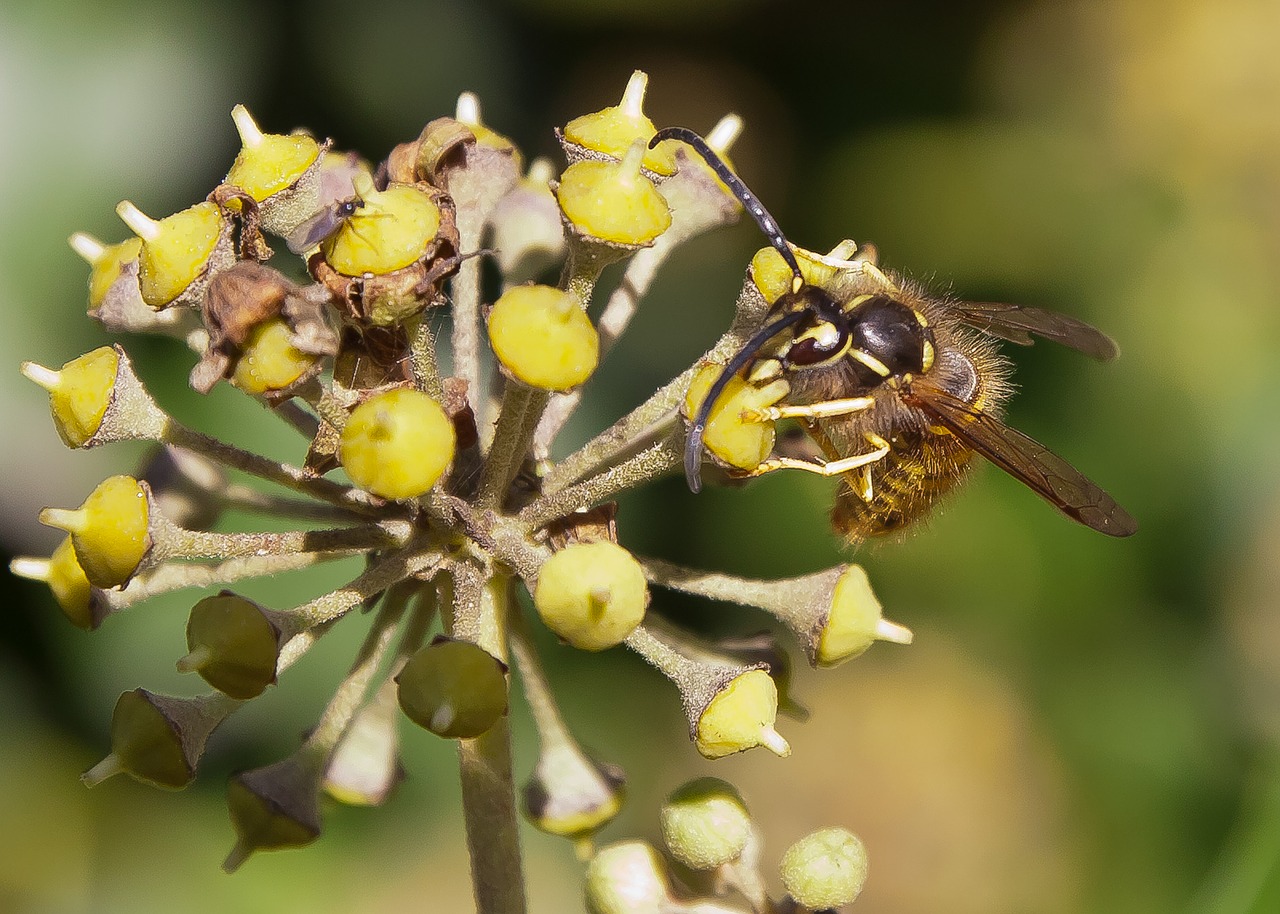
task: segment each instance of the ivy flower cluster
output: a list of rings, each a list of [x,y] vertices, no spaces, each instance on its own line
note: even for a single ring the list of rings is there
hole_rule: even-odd
[[[287,670],[341,619],[365,609],[366,638],[314,727],[289,758],[232,777],[227,800],[237,839],[225,865],[232,871],[257,850],[302,846],[321,835],[321,795],[352,804],[381,804],[398,781],[401,717],[457,745],[478,910],[523,910],[516,822],[519,808],[538,829],[573,840],[588,863],[587,902],[593,911],[822,911],[853,900],[867,871],[861,843],[840,828],[814,833],[784,855],[785,899],[771,900],[763,890],[758,833],[732,787],[714,780],[687,785],[661,808],[669,857],[706,878],[673,883],[667,860],[648,844],[625,841],[596,851],[591,838],[623,804],[623,772],[580,746],[557,707],[521,608],[526,593],[539,620],[567,644],[588,652],[625,645],[671,681],[699,753],[712,759],[760,747],[785,757],[790,747],[776,726],[786,656],[772,638],[708,644],[649,610],[655,587],[763,609],[791,631],[810,664],[827,668],[862,653],[877,638],[909,643],[911,632],[886,620],[861,567],[848,564],[789,580],[748,580],[634,555],[618,532],[614,497],[681,468],[688,424],[721,367],[756,331],[790,274],[771,248],[752,260],[731,326],[700,360],[574,452],[555,458],[556,439],[671,253],[688,238],[738,219],[741,204],[700,158],[674,139],[648,147],[656,128],[643,111],[646,76],[635,73],[618,104],[573,120],[556,131],[568,165],[525,161],[513,143],[483,123],[472,94],[376,166],[303,133],[266,134],[242,105],[231,113],[243,148],[208,199],[159,219],[126,200],[116,210],[133,237],[113,245],[76,233],[70,245],[90,265],[88,314],[111,332],[167,334],[193,351],[190,386],[204,393],[223,381],[256,399],[298,433],[296,463],[281,463],[201,433],[168,414],[148,389],[120,344],[93,350],[55,369],[28,361],[23,374],[48,391],[56,431],[72,449],[136,440],[155,445],[140,473],[107,478],[76,508],[45,508],[39,520],[68,534],[50,557],[15,559],[14,573],[46,582],[70,623],[92,631],[154,595],[197,588],[177,665],[210,688],[189,697],[128,690],[115,703],[109,754],[83,776],[91,787],[118,773],[171,790],[192,782],[208,739],[240,707],[287,678]],[[774,448],[774,423],[751,412],[762,391],[744,382],[726,388],[705,430],[707,471],[724,477],[756,467]],[[340,587],[285,608],[264,606],[235,592],[240,581],[352,557],[363,560],[361,572]],[[513,665],[536,723],[540,757],[517,802],[507,719]],[[218,532],[225,511],[259,512],[292,521],[287,532]],[[705,137],[723,155],[743,125],[728,115]],[[625,261],[623,279],[603,302],[594,295],[603,268]],[[501,294],[487,304],[481,264],[489,258],[501,275]],[[441,370],[438,314],[448,311],[449,376]]]

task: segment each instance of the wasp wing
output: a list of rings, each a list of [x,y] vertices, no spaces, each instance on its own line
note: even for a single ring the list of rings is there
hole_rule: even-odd
[[[1136,521],[1104,491],[1063,459],[1033,439],[1007,426],[999,419],[938,388],[917,382],[904,397],[909,403],[923,410],[975,451],[1030,488],[1067,516],[1101,533],[1121,537],[1133,534],[1137,528]]]
[[[1061,344],[1101,361],[1113,360],[1119,353],[1119,347],[1110,337],[1085,322],[1047,310],[1007,303],[989,302],[951,302],[947,305],[963,323],[983,332],[1020,345],[1032,345],[1035,336]]]
[[[292,230],[286,239],[286,245],[292,253],[301,256],[318,245],[335,232],[341,226],[343,219],[336,204],[331,204],[309,217]]]

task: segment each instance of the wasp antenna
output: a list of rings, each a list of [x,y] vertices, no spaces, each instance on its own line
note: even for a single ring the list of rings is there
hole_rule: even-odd
[[[701,488],[700,473],[704,433],[712,410],[732,378],[751,361],[766,343],[781,332],[796,323],[807,314],[807,310],[798,310],[789,313],[758,331],[733,357],[722,369],[700,404],[686,438],[684,461],[687,484],[693,493],[698,493]]]
[[[694,149],[723,182],[728,186],[793,272],[793,292],[798,291],[804,280],[797,260],[778,223],[739,177],[735,175],[703,138],[690,129],[681,127],[668,127],[658,130],[649,142],[650,149],[665,140],[672,139],[685,143]]]

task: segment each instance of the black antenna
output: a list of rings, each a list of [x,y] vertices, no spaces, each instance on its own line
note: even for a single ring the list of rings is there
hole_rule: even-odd
[[[768,212],[760,201],[732,171],[702,137],[690,129],[682,127],[666,127],[657,131],[648,144],[651,149],[661,142],[670,139],[681,141],[693,148],[724,183],[728,186],[793,272],[793,292],[799,291],[804,281],[799,265],[777,222]]]
[[[713,408],[732,378],[753,359],[768,341],[806,316],[807,310],[797,310],[787,314],[757,332],[722,369],[701,403],[687,435],[684,457],[684,464],[687,482],[690,489],[695,494],[701,490],[700,470],[702,459],[703,440],[707,423]]]

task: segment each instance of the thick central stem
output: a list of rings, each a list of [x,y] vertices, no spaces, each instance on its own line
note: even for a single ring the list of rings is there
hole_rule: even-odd
[[[508,718],[504,715],[489,731],[474,739],[459,740],[458,749],[463,805],[477,914],[524,914],[526,907]],[[497,574],[484,579],[477,592],[465,593],[472,588],[464,576],[455,582],[453,617],[456,627],[461,616],[478,610],[477,643],[492,655],[507,663],[508,612],[512,611],[508,576]]]

